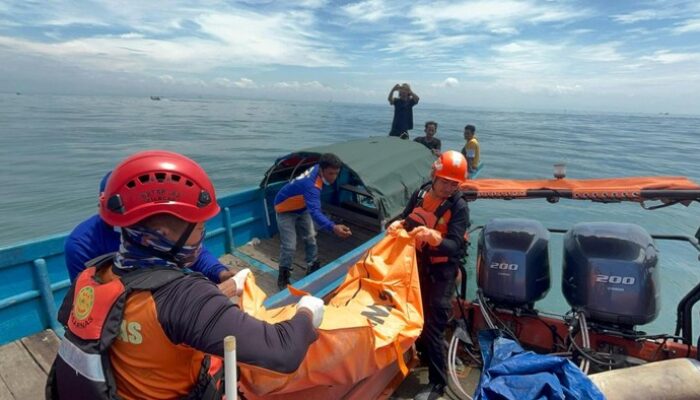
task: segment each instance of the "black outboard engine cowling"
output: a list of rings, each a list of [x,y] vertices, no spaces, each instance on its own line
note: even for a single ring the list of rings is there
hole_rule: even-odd
[[[495,303],[507,306],[530,306],[545,296],[550,287],[550,270],[548,250],[549,233],[545,227],[538,221],[526,219],[493,219],[486,224],[482,230],[478,241],[477,284],[485,296]]]
[[[582,310],[590,320],[628,327],[649,323],[657,317],[660,310],[659,295],[659,284],[657,264],[658,260],[657,250],[650,235],[637,224],[598,222],[594,223],[580,223],[571,228],[565,236],[562,284],[563,293],[567,301],[573,308]]]

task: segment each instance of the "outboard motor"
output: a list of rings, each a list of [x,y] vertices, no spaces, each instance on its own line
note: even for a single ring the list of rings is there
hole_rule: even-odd
[[[659,285],[657,265],[657,250],[651,237],[642,227],[633,224],[598,222],[596,223],[580,223],[571,228],[565,236],[562,284],[563,293],[568,303],[575,309],[581,310],[590,320],[629,327],[649,323],[657,317],[660,310],[659,297]]]
[[[550,271],[548,250],[549,232],[539,221],[526,219],[493,219],[484,226],[479,237],[478,248],[477,274],[478,278],[477,284],[485,296],[496,304],[513,307],[522,306],[531,306],[546,295],[550,287]]]

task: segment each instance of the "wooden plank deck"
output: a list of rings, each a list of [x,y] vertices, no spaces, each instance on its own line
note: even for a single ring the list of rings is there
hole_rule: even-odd
[[[52,330],[46,330],[32,336],[26,337],[0,347],[0,400],[45,399],[44,389],[49,369],[58,351],[59,340]]]
[[[345,222],[353,232],[352,236],[346,239],[342,239],[329,232],[322,231],[317,233],[318,257],[322,266],[335,260],[378,234],[378,232],[361,225]],[[274,270],[278,269],[280,245],[279,236],[277,235],[269,239],[265,239],[254,245],[250,244],[240,247],[237,250],[246,255],[269,266]],[[221,261],[230,268],[237,271],[246,267],[251,268],[258,284],[269,296],[278,291],[276,283],[277,277],[276,272],[262,271],[251,266],[244,260],[231,254],[221,256]],[[291,283],[304,277],[306,273],[306,267],[303,241],[298,237],[296,251],[293,263]]]
[[[51,329],[39,333],[5,345],[0,347],[0,400],[23,400],[44,399],[44,388],[49,370],[58,350],[59,339]],[[389,399],[398,400],[408,400],[413,398],[423,385],[427,384],[428,378],[427,367],[419,367],[412,370]],[[480,375],[480,370],[472,366],[466,365],[458,369],[458,374],[463,387],[471,396],[478,382]],[[450,387],[443,398],[448,399],[461,399],[455,393],[455,389]]]

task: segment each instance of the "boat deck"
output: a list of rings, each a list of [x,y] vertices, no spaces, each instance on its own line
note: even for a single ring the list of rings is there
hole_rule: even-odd
[[[244,268],[250,268],[256,278],[256,282],[269,296],[275,294],[278,290],[276,285],[280,246],[279,235],[270,238],[261,240],[255,244],[250,243],[238,248],[236,254],[227,254],[221,257],[221,261],[230,268],[237,271]],[[346,239],[341,239],[329,232],[321,231],[317,233],[318,257],[322,266],[333,261],[377,235],[378,231],[363,225],[342,221],[352,230],[353,235]],[[291,283],[304,277],[306,273],[306,264],[304,260],[304,247],[303,242],[299,236],[297,242],[297,250],[294,258]],[[252,258],[270,268],[259,268],[255,265],[250,264],[246,257]]]
[[[58,350],[59,340],[52,330],[46,330],[37,334],[0,346],[0,400],[45,399],[44,388],[48,373]]]
[[[5,345],[0,347],[0,400],[28,400],[45,398],[44,388],[49,370],[58,350],[59,340],[52,330],[46,330],[39,333]],[[412,399],[415,395],[428,380],[428,374],[427,367],[414,368],[389,399],[402,400]],[[471,395],[478,382],[480,374],[479,369],[468,366],[460,368],[459,377],[465,390]],[[460,399],[450,388],[444,397],[446,399]]]

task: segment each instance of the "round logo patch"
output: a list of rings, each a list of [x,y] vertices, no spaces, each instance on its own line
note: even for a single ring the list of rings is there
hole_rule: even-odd
[[[86,286],[79,291],[74,303],[73,309],[74,317],[78,320],[83,320],[88,317],[91,311],[94,304],[94,290],[92,287]]]

